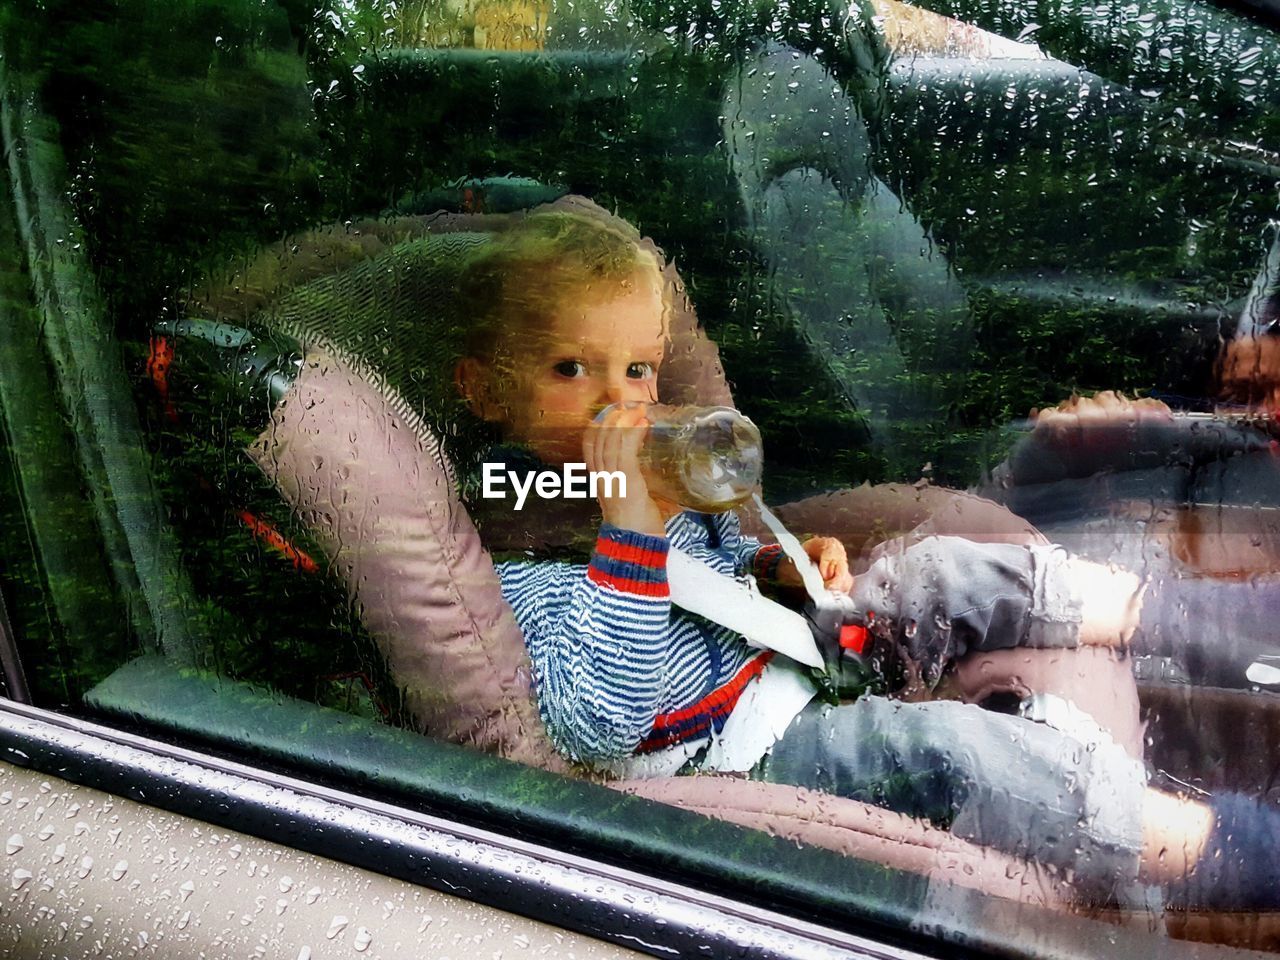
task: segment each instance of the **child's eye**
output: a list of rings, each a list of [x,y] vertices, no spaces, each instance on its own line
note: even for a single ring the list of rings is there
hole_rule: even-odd
[[[648,362],[632,362],[627,369],[627,377],[633,379],[649,379],[654,373],[654,365]]]
[[[573,360],[564,360],[555,364],[553,368],[555,372],[561,376],[568,378],[578,378],[586,375],[586,367],[581,361]]]

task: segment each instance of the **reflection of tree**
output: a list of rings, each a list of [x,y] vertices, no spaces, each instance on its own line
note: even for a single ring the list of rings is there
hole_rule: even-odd
[[[528,51],[544,49],[551,3],[546,0],[395,0],[361,0],[351,6],[335,10],[365,48],[474,48],[494,50]]]
[[[923,4],[936,12],[969,22],[1008,38],[1033,35],[1036,43],[1053,57],[1076,64],[1165,105],[1168,122],[1196,134],[1274,144],[1280,129],[1280,35],[1272,28],[1200,0],[1155,0],[1139,4],[1099,4],[1084,0],[1023,0],[991,3],[984,0],[928,0]],[[1195,109],[1175,110],[1190,103]]]
[[[228,251],[309,224],[380,210],[408,195],[444,188],[462,177],[515,174],[601,198],[656,237],[680,263],[748,411],[768,428],[774,481],[786,463],[850,478],[890,476],[867,450],[863,411],[854,411],[840,384],[863,380],[878,387],[900,372],[870,365],[866,350],[818,369],[779,292],[798,300],[832,299],[831,289],[810,280],[785,290],[768,271],[744,221],[738,178],[727,169],[718,122],[726,80],[765,39],[812,54],[855,105],[873,140],[871,169],[938,244],[966,284],[974,337],[968,378],[952,419],[976,431],[1078,388],[1179,386],[1155,372],[1177,364],[1155,311],[1114,305],[1120,284],[1169,279],[1189,302],[1227,301],[1245,291],[1258,265],[1257,230],[1275,211],[1275,168],[1253,155],[1276,111],[1258,99],[1248,162],[1225,163],[1220,137],[1205,158],[1188,152],[1190,125],[1225,121],[1245,130],[1246,112],[1213,113],[1166,84],[1156,100],[1143,82],[1128,90],[1047,61],[1004,65],[925,56],[894,64],[868,5],[849,8],[820,0],[557,1],[550,17],[538,0],[282,0],[258,6],[237,0],[118,0],[107,15],[64,0],[50,0],[44,19],[8,33],[48,68],[49,108],[58,114],[74,179],[69,188],[90,235],[100,280],[125,324],[148,318],[201,264],[223,264]],[[895,335],[946,328],[907,317],[914,284],[869,262]],[[1024,281],[1087,271],[1109,289],[1092,301],[1033,298]],[[774,136],[766,161],[771,170],[813,166],[848,194],[854,173]],[[1256,79],[1255,93],[1277,86],[1258,66],[1274,64],[1272,39],[1227,71],[1192,57],[1168,69]],[[422,47],[519,48],[546,36],[546,57],[479,57]],[[912,359],[939,356],[956,341],[935,333],[904,342]],[[1064,24],[1047,15],[1034,40],[1064,58]],[[936,18],[922,16],[915,44],[952,47]],[[1144,76],[1116,47],[1107,73],[1135,83]],[[809,254],[835,265],[851,240],[839,236]],[[928,0],[937,10],[975,6],[976,0]],[[954,429],[928,438],[941,448],[961,437]],[[967,18],[991,29],[999,18],[990,11]],[[1007,37],[1029,30],[1022,14]],[[947,458],[930,453],[940,477]],[[994,275],[1010,284],[977,283]]]
[[[967,24],[897,0],[872,0],[878,23],[886,43],[895,56],[926,54],[981,57],[989,55],[981,32]]]
[[[167,292],[182,285],[200,260],[221,263],[229,251],[260,236],[274,236],[309,217],[318,179],[319,139],[314,125],[298,28],[278,5],[247,5],[236,0],[175,0],[161,5],[143,0],[120,0],[107,11],[75,4],[50,5],[47,22],[33,21],[30,31],[18,31],[14,62],[30,77],[39,77],[41,106],[57,121],[70,179],[68,191],[74,210],[85,226],[97,276],[123,325],[143,323],[159,310]]]
[[[467,16],[462,4],[444,0],[359,0],[339,8],[349,30],[364,48],[435,46],[463,46]]]
[[[461,25],[462,15],[446,0],[403,0],[403,2],[386,4],[390,20],[389,29],[395,32],[388,37],[395,46],[440,45],[453,45],[453,33]]]

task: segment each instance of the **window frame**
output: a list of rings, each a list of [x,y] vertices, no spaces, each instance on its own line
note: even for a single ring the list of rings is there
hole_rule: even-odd
[[[30,705],[17,645],[0,597],[0,664],[5,672],[0,709],[0,756],[55,776],[116,793],[314,853],[454,894],[461,888],[473,899],[633,948],[639,946],[659,956],[671,951],[739,952],[751,956],[814,956],[817,949],[864,957],[915,957],[923,954],[830,929],[601,862],[325,786]],[[955,945],[936,939],[937,951],[953,953]],[[615,926],[621,916],[631,925],[625,934]],[[380,832],[357,829],[377,822]]]
[[[306,781],[10,700],[0,698],[0,760],[314,854],[458,896],[658,956],[709,955],[779,958],[849,957],[870,960],[916,960],[927,955],[836,930],[586,858]]]

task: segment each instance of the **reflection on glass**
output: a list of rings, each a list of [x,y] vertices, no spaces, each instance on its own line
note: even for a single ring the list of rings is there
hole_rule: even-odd
[[[133,378],[156,503],[136,489],[89,490],[94,503],[144,506],[174,530],[185,577],[182,603],[203,670],[275,691],[270,707],[325,706],[573,776],[624,775],[639,794],[935,878],[929,898],[872,883],[831,920],[850,924],[859,912],[1032,952],[1088,953],[1115,917],[1137,922],[1139,953],[1166,936],[1274,947],[1256,916],[1276,908],[1275,730],[1280,529],[1275,438],[1277,276],[1274,31],[1204,5],[1155,3],[1121,10],[945,5],[948,16],[889,0],[823,17],[718,1],[704,8],[508,2],[167,7],[131,0],[110,16],[46,9],[46,45],[15,39],[14,69],[47,117],[56,182],[83,239],[50,245],[49,262],[103,295],[93,320],[124,358],[102,369]],[[762,434],[765,498],[805,546],[786,560],[749,505],[699,518],[646,484],[638,409],[653,402],[739,408]],[[53,637],[78,638],[61,560],[92,547],[57,535],[68,492],[39,501],[39,443],[13,444],[21,490],[4,531],[29,554],[19,585]],[[128,644],[30,644],[39,701],[100,708],[165,677],[142,626]],[[634,497],[526,495],[524,508],[483,496],[485,462],[518,479],[576,462],[627,475]],[[93,463],[97,434],[60,405],[82,387],[50,367],[40,439],[66,474]],[[128,558],[96,567],[93,592],[122,607],[148,568]],[[672,548],[701,563],[698,608],[673,606]],[[511,255],[549,208],[566,218],[541,255]],[[140,696],[130,714],[182,726],[184,701]],[[798,628],[824,667],[787,666],[781,636]],[[36,348],[49,297],[23,305]],[[1040,917],[1030,948],[999,926]],[[599,257],[562,248],[585,222]],[[978,891],[950,916],[941,890]],[[734,868],[751,850],[701,850]],[[40,231],[12,223],[16,241],[39,243]]]
[[[1008,39],[981,29],[972,24],[940,15],[930,10],[896,0],[873,0],[872,4],[887,45],[895,56],[914,56],[919,55],[984,59],[1044,59],[1046,55],[1033,44]]]

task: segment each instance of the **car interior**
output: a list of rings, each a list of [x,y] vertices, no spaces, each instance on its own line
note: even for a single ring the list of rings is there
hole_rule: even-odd
[[[1076,899],[1063,879],[885,809],[795,788],[707,776],[604,782],[556,754],[536,713],[522,641],[457,488],[470,466],[450,373],[465,322],[450,292],[467,254],[530,210],[558,206],[633,225],[682,296],[661,391],[671,402],[734,404],[762,427],[766,452],[765,496],[795,533],[836,528],[854,557],[921,522],[934,487],[969,488],[1087,557],[1239,579],[1276,570],[1275,477],[1212,498],[1198,479],[1219,453],[1117,457],[1082,477],[1037,463],[998,470],[1027,431],[1026,413],[1079,390],[1117,388],[1207,402],[1219,337],[1263,260],[1256,239],[1274,213],[1280,157],[1241,148],[1279,130],[1274,92],[1220,83],[1220,129],[1199,128],[1137,78],[1108,73],[1097,33],[1045,24],[1027,33],[952,1],[918,24],[893,0],[843,10],[811,3],[776,11],[729,3],[589,9],[558,3],[545,36],[509,19],[423,27],[419,46],[361,46],[359,23],[333,24],[300,3],[159,5],[131,0],[112,18],[73,11],[64,42],[15,46],[3,73],[6,203],[0,241],[28,263],[0,292],[21,322],[0,335],[5,445],[4,595],[23,659],[6,677],[33,702],[211,749],[355,791],[710,888],[895,942],[926,934],[1000,953],[1029,935],[1039,951],[1095,956],[1122,938],[1280,950],[1280,913],[1171,910]],[[1205,684],[1173,657],[1146,657],[1117,667],[1138,673],[1138,704],[1102,704],[1160,782],[1279,800],[1280,686]],[[1045,672],[1082,703],[1107,700],[1107,662],[1042,652]],[[1254,552],[1247,571],[1215,559],[1204,545],[1213,533],[1243,536]],[[1228,36],[1244,19],[1206,4],[1149,4],[1157,17],[1186,8]],[[303,369],[300,391],[259,389],[260,360]],[[391,487],[414,491],[412,518],[375,514]],[[864,482],[897,484],[900,500],[868,506]],[[1280,63],[1280,35],[1255,23],[1262,58]],[[218,39],[167,46],[173,26]],[[1022,532],[974,528],[976,539]],[[955,901],[934,904],[940,881]]]

